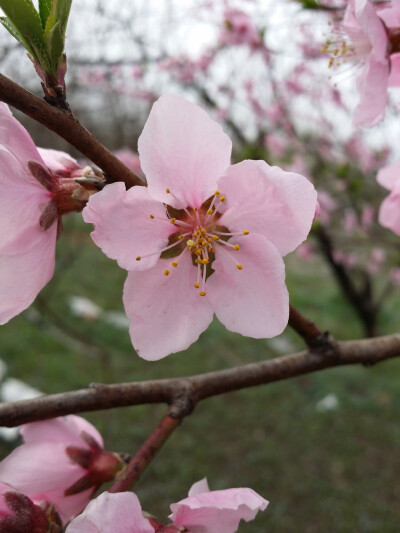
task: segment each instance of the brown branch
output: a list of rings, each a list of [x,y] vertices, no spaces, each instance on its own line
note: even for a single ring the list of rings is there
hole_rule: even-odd
[[[182,418],[177,418],[167,414],[146,440],[121,474],[107,491],[112,493],[127,491],[136,483],[142,473],[171,434],[180,424]]]
[[[189,414],[197,402],[209,397],[246,388],[283,380],[333,367],[356,364],[372,365],[388,359],[400,356],[400,333],[382,337],[336,343],[335,350],[306,351],[261,362],[185,378],[178,378],[110,385],[94,384],[85,389],[10,403],[0,404],[0,425],[10,427],[33,421],[51,418],[67,414],[152,403],[165,403],[174,405],[170,415],[178,418]]]
[[[0,73],[0,100],[12,106],[41,124],[61,137],[74,147],[83,155],[102,169],[110,181],[122,181],[129,187],[136,185],[145,185],[142,179],[135,174],[107,149],[69,112],[52,106],[31,93]]]
[[[329,349],[332,351],[336,351],[336,346],[335,342],[328,332],[321,332],[315,324],[310,320],[304,317],[294,306],[290,305],[289,318],[288,324],[301,336],[309,348],[315,350],[321,350],[325,352]]]

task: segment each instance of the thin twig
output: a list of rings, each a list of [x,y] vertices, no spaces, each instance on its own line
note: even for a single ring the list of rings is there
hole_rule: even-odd
[[[146,440],[131,460],[118,478],[107,491],[112,493],[127,491],[136,483],[142,473],[171,434],[180,424],[182,418],[177,418],[167,414],[163,418],[159,424]]]
[[[12,427],[33,421],[46,419],[74,413],[153,403],[166,403],[174,406],[173,416],[180,417],[189,414],[196,403],[206,398],[242,389],[287,379],[333,367],[356,364],[370,366],[388,359],[400,356],[400,334],[353,341],[337,342],[334,350],[318,351],[311,350],[224,370],[187,377],[110,385],[94,384],[85,389],[4,404],[0,405],[0,426]]]
[[[109,181],[122,181],[129,187],[136,185],[146,185],[143,181],[97,140],[87,129],[82,126],[76,117],[69,112],[50,105],[0,73],[0,100],[12,106],[41,124],[61,137],[74,147],[83,155],[102,169]]]
[[[328,332],[321,332],[315,324],[310,320],[304,317],[294,306],[290,305],[289,320],[288,324],[301,336],[310,349],[321,350],[325,353],[328,348],[334,351],[336,348],[335,342]]]

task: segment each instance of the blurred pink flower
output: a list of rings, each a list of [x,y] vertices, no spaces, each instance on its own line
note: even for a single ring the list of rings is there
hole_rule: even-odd
[[[141,168],[140,161],[138,154],[128,148],[122,148],[114,152],[117,157],[129,168],[137,175],[145,180],[145,177]]]
[[[207,328],[215,314],[229,330],[257,338],[271,337],[281,333],[288,321],[288,300],[282,256],[292,251],[307,237],[315,213],[316,193],[311,183],[302,176],[269,166],[263,161],[246,160],[230,167],[231,141],[217,124],[200,108],[176,96],[163,96],[153,107],[139,141],[139,151],[142,167],[148,181],[148,187],[134,187],[127,191],[122,183],[109,184],[99,193],[92,196],[83,213],[85,221],[94,223],[93,241],[110,257],[129,272],[124,291],[125,309],[131,321],[130,332],[133,344],[142,358],[156,360],[174,352],[185,349]]]
[[[231,8],[227,8],[224,13],[224,22],[219,39],[221,44],[228,45],[235,45],[246,44],[253,48],[259,47],[262,43],[260,35],[256,27],[248,14],[239,9]]]
[[[247,488],[241,488],[213,491],[209,490],[207,482],[204,478],[192,486],[186,499],[171,505],[172,513],[169,517],[174,523],[164,526],[154,519],[144,519],[139,501],[136,495],[128,492],[111,494],[106,492],[102,494],[90,503],[82,514],[73,520],[67,528],[66,533],[126,533],[130,531],[137,533],[177,533],[184,530],[193,533],[235,533],[241,520],[249,521],[254,519],[257,513],[266,509],[268,502],[251,489]]]
[[[400,234],[400,161],[384,167],[378,172],[377,179],[378,183],[390,191],[389,195],[383,202],[380,208],[378,221],[381,225],[390,229],[399,236]]]
[[[113,479],[116,472],[121,468],[122,463],[118,456],[103,451],[103,438],[92,425],[81,417],[70,415],[64,418],[59,418],[26,424],[20,427],[24,442],[0,463],[0,480],[10,484],[36,503],[53,504],[64,523],[76,515],[86,506],[95,488],[103,482]]]

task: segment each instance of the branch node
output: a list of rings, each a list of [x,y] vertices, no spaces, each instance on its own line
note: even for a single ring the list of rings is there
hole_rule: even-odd
[[[195,403],[190,394],[189,390],[185,389],[173,397],[169,407],[168,415],[176,419],[182,419],[187,416],[188,416],[194,411]]]

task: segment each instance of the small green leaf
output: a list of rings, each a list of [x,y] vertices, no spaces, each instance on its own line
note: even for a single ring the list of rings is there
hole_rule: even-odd
[[[65,39],[65,33],[67,25],[72,2],[72,0],[52,0],[52,7],[51,12],[47,20],[45,30],[45,40],[48,34],[51,30],[53,26],[58,23],[60,24],[60,33],[63,40]]]
[[[4,17],[0,17],[0,22],[9,32],[15,39],[19,41],[21,45],[25,47],[29,54],[34,57],[34,50],[30,47],[29,43],[25,40],[15,27],[8,18]]]
[[[0,0],[0,6],[20,35],[25,39],[30,37],[43,42],[43,30],[40,17],[31,0]]]
[[[28,37],[28,41],[30,45],[33,49],[35,54],[34,56],[42,68],[47,71],[50,71],[50,64],[45,44],[40,40],[35,39],[37,38],[32,37]]]
[[[51,0],[39,0],[39,12],[43,29],[45,28],[47,20],[50,14],[52,6],[52,4]]]
[[[58,21],[51,29],[48,33],[46,37],[46,46],[52,73],[57,76],[58,67],[63,55],[64,47],[64,40],[61,34],[60,28],[60,24]]]

